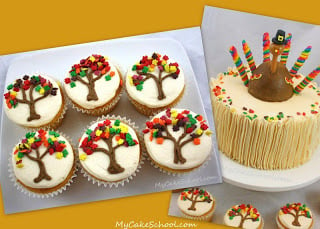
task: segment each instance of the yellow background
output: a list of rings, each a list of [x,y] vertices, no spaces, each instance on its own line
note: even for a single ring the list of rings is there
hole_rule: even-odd
[[[177,29],[202,25],[201,23],[204,5],[208,5],[288,19],[316,24],[320,24],[319,0],[270,0],[266,1],[258,0],[175,0],[111,1],[107,0],[101,1],[95,0],[79,1],[38,1],[30,0],[22,2],[2,0],[1,4],[0,21],[1,28],[0,43],[0,55],[87,42]],[[2,199],[0,199],[0,228],[61,228],[70,227],[84,228],[93,226],[101,226],[98,228],[114,228],[116,220],[128,221],[132,220],[139,221],[160,220],[164,222],[192,222],[187,220],[167,216],[170,197],[170,192],[163,192],[151,194],[84,204],[10,215],[4,215]],[[207,223],[198,223],[198,228],[227,228]]]

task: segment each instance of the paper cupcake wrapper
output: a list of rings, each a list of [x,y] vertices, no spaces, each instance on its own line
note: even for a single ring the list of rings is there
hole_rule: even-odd
[[[125,117],[118,116],[112,115],[107,115],[101,117],[96,120],[92,121],[84,130],[82,133],[85,133],[86,130],[94,124],[98,122],[103,121],[106,119],[117,119],[125,123],[135,130],[136,133],[139,141],[140,147],[140,160],[137,168],[134,173],[133,173],[128,177],[120,181],[105,181],[99,180],[92,176],[82,167],[80,162],[79,159],[79,151],[77,151],[77,158],[80,169],[81,167],[80,171],[83,175],[85,177],[89,180],[88,181],[98,185],[99,188],[101,186],[106,187],[110,187],[110,188],[114,187],[116,188],[120,186],[124,186],[125,184],[130,182],[137,174],[140,170],[144,162],[145,157],[143,152],[145,148],[144,144],[143,139],[140,132],[138,131],[139,129],[134,122],[133,122]]]
[[[54,80],[58,85],[61,92],[61,96],[62,96],[64,103],[60,116],[57,118],[55,117],[56,120],[53,123],[52,121],[47,124],[40,127],[33,127],[21,126],[27,131],[36,131],[40,129],[50,129],[54,130],[60,126],[65,115],[67,110],[68,100],[65,92],[62,85],[61,86],[61,82],[50,75],[47,74],[42,72],[37,71],[31,74],[35,75],[39,75],[48,76]]]
[[[120,92],[116,97],[109,101],[104,105],[101,105],[103,106],[98,108],[88,109],[82,108],[77,105],[67,96],[66,96],[68,101],[72,106],[72,108],[76,110],[85,114],[91,115],[98,116],[104,115],[111,112],[115,107],[119,101],[123,93],[123,91],[124,85],[122,84],[120,91]],[[121,67],[120,67],[112,61],[112,63],[116,68],[117,69],[121,80],[124,82],[123,79],[122,74]],[[63,83],[63,88],[66,86],[66,85],[67,84]]]
[[[206,167],[209,163],[209,162],[212,158],[213,146],[211,146],[211,152],[204,163],[202,163],[199,167],[189,170],[191,171],[185,171],[187,172],[177,170],[176,172],[165,170],[167,169],[163,168],[155,163],[150,157],[149,153],[147,151],[146,146],[145,148],[144,155],[147,160],[150,161],[151,165],[163,173],[168,174],[166,175],[178,176],[178,177],[182,175],[200,170]],[[160,112],[156,113],[154,113],[145,121],[149,121],[153,119],[152,118]],[[178,109],[180,108],[175,108]],[[172,109],[174,109],[173,107]],[[173,168],[172,170],[174,170]],[[143,139],[144,141],[144,138]]]
[[[78,171],[78,167],[76,157],[75,160],[75,164],[73,173],[71,177],[65,185],[57,190],[52,192],[43,194],[39,193],[36,193],[29,190],[18,182],[16,178],[13,169],[12,158],[10,155],[8,162],[8,166],[9,178],[13,183],[14,186],[21,192],[33,198],[42,198],[42,199],[46,198],[50,198],[58,195],[67,190],[68,187],[72,184],[75,177],[77,177],[76,171],[77,172]],[[75,158],[77,155],[75,151],[75,148],[70,137],[59,131],[54,131],[56,132],[63,136],[69,142],[72,147],[74,154]],[[48,130],[49,132],[49,129],[45,129]],[[22,140],[21,138],[20,141]]]

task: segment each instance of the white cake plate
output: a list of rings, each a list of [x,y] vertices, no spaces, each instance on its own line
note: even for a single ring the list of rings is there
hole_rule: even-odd
[[[318,148],[312,157],[310,161],[301,166],[297,168],[285,170],[261,170],[247,167],[240,164],[230,159],[220,152],[220,157],[222,169],[222,174],[224,181],[233,185],[252,190],[257,191],[276,192],[293,190],[301,188],[309,185],[319,180],[320,178],[319,166],[320,164],[320,148]]]

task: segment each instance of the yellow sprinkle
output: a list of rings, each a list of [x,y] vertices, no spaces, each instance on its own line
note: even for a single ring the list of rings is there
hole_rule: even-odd
[[[18,168],[23,168],[24,166],[24,164],[22,163],[20,163],[15,166]]]
[[[100,136],[102,133],[102,131],[98,129],[95,134],[97,135],[95,136]]]
[[[204,133],[209,136],[213,133],[213,132],[209,130],[208,130]]]
[[[10,94],[14,96],[18,95],[17,94],[17,92],[13,91],[11,91]]]
[[[82,161],[86,160],[87,156],[87,154],[83,153],[79,155],[79,159]]]
[[[89,61],[90,59],[93,63],[95,61],[95,57],[94,56],[90,56]]]
[[[199,129],[197,129],[196,132],[197,135],[201,135],[203,132],[203,130]]]
[[[153,65],[157,65],[158,62],[159,61],[154,59],[152,62]]]
[[[236,112],[236,108],[233,107],[230,109],[231,113],[235,113]]]
[[[53,142],[57,140],[57,138],[53,136],[50,137]]]
[[[123,139],[119,139],[117,143],[119,144],[117,145],[120,145],[124,143],[124,140]]]
[[[279,211],[279,215],[283,215],[284,213],[281,211]]]
[[[178,121],[179,120],[174,118],[172,121],[173,126],[174,125],[177,124]]]
[[[170,72],[174,72],[172,73],[176,72],[177,69],[176,66],[170,66]]]
[[[154,68],[149,68],[148,70],[149,72],[153,72],[154,70]]]
[[[61,152],[57,152],[55,156],[56,156],[56,159],[62,159],[63,157],[63,153]]]
[[[224,98],[224,95],[218,95],[217,98]]]
[[[35,139],[33,138],[29,138],[28,141],[29,144],[35,143],[34,142]]]
[[[169,72],[170,71],[170,67],[167,65],[164,66],[165,72]]]
[[[103,63],[99,62],[96,64],[100,67],[102,64]]]
[[[172,114],[171,112],[171,117],[176,118],[178,116],[178,112],[173,112]]]
[[[132,87],[134,85],[133,82],[132,76],[130,76],[128,77],[129,81],[129,83]]]
[[[14,158],[15,158],[15,162],[16,161],[22,160],[18,157],[18,154],[16,154]]]
[[[128,131],[128,127],[122,124],[120,124],[119,128],[121,129],[121,133],[127,133]]]
[[[165,65],[167,63],[164,59],[161,63],[163,65]]]
[[[44,88],[41,88],[39,91],[39,93],[43,95],[45,91]]]

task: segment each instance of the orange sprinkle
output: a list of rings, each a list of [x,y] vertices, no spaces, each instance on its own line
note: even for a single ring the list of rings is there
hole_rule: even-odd
[[[162,144],[164,140],[163,138],[157,138],[156,141],[157,144]]]
[[[122,87],[123,83],[123,82],[121,78],[120,80],[120,84]]]
[[[149,140],[152,141],[153,139],[153,131],[154,133],[153,128],[150,132]]]
[[[194,138],[193,142],[195,145],[199,145],[200,143],[200,139],[198,138]]]
[[[110,134],[109,132],[105,132],[106,139],[107,138],[109,138]]]
[[[77,68],[76,71],[77,74],[80,73],[80,68]]]
[[[153,123],[159,123],[160,119],[158,118],[154,118],[153,121]]]
[[[116,141],[119,141],[121,139],[119,135],[118,134],[115,138]]]
[[[161,125],[165,125],[166,121],[161,119],[160,118],[159,122]]]
[[[115,72],[113,71],[112,72],[111,70],[110,75],[112,78],[115,74]]]
[[[102,69],[101,73],[103,76],[106,72],[106,68],[105,68],[103,69]]]

